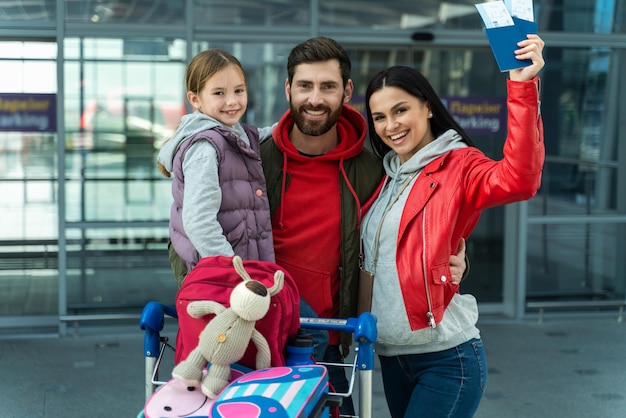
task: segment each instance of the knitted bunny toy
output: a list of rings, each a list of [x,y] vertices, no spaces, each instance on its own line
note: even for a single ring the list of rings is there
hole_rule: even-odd
[[[230,296],[230,307],[226,308],[216,301],[195,301],[188,304],[187,311],[192,317],[197,318],[209,314],[216,314],[200,334],[198,346],[191,352],[187,358],[174,367],[172,376],[190,386],[201,383],[202,391],[208,398],[214,399],[229,383],[231,364],[241,360],[251,340],[257,348],[256,369],[271,367],[271,357],[268,343],[264,336],[255,329],[256,321],[264,317],[269,310],[270,298],[282,289],[285,275],[280,269],[274,273],[274,285],[268,289],[261,283],[252,279],[244,269],[242,259],[237,255],[233,259],[233,264],[243,282],[234,287]],[[207,373],[202,380],[203,369],[207,362],[211,363]]]

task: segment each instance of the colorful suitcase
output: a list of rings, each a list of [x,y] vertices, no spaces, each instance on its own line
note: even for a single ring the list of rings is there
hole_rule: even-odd
[[[211,407],[210,418],[293,418],[304,417],[329,416],[329,408],[327,404],[327,397],[329,390],[327,370],[323,365],[302,365],[298,366],[275,367],[253,371],[236,379],[227,386],[214,401]]]

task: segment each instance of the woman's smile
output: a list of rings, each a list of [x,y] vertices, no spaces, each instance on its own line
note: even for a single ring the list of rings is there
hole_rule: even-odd
[[[390,140],[394,142],[408,135],[409,131],[410,130],[406,130],[399,133],[392,135],[389,136]]]

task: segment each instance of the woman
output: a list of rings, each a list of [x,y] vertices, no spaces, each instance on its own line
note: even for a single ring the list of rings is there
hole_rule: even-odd
[[[477,223],[483,209],[532,198],[539,188],[544,157],[542,121],[539,112],[538,73],[544,65],[542,54],[544,43],[537,35],[531,35],[518,44],[517,59],[531,59],[532,65],[511,71],[507,80],[509,121],[503,160],[495,161],[486,157],[451,116],[428,81],[416,70],[406,67],[392,67],[376,75],[369,84],[366,93],[367,117],[374,151],[382,158],[387,177],[383,188],[363,222],[365,269],[375,275],[372,311],[378,318],[378,341],[375,347],[380,359],[387,404],[393,417],[472,417],[477,409],[486,384],[487,366],[479,331],[476,325],[479,311],[473,295],[461,295],[451,279],[448,258],[462,239],[467,239]]]

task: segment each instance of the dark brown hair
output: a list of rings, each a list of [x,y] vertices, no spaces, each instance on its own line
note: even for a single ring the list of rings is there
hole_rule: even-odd
[[[474,146],[473,142],[469,136],[450,114],[430,83],[420,72],[411,67],[399,66],[394,66],[380,72],[371,80],[366,90],[365,101],[369,134],[372,147],[376,155],[382,158],[391,148],[383,142],[376,132],[369,102],[372,94],[386,87],[396,87],[415,97],[423,103],[428,103],[433,115],[430,119],[431,130],[435,138],[450,129],[454,129],[468,146]]]
[[[339,61],[342,79],[345,87],[351,75],[351,61],[345,49],[334,40],[330,38],[321,36],[313,38],[301,43],[292,49],[287,60],[288,81],[290,85],[298,65],[304,63],[312,63],[323,62],[335,59]]]

